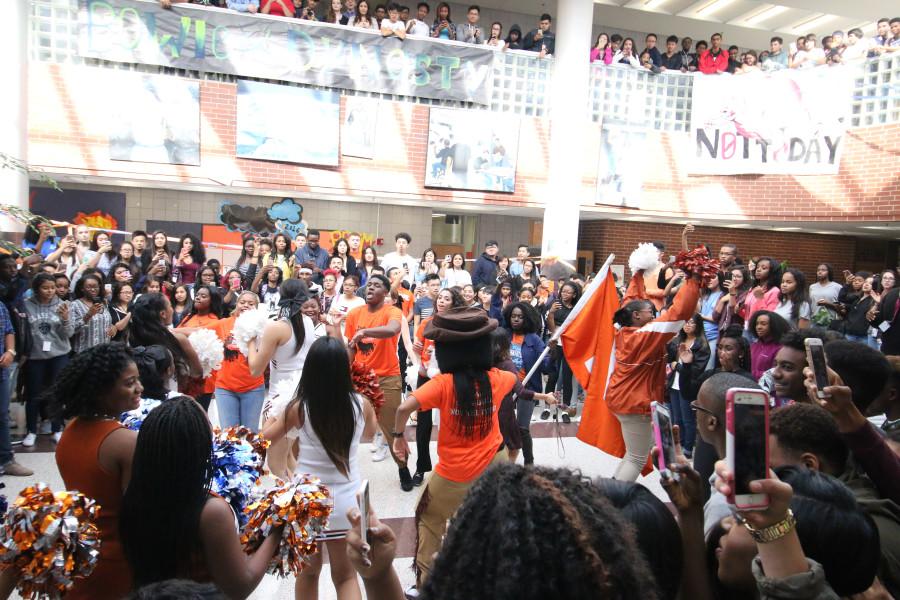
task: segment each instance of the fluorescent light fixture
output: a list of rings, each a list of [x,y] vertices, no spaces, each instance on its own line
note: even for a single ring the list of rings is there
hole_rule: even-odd
[[[836,19],[837,15],[825,14],[821,14],[804,21],[792,27],[791,31],[800,34],[815,30],[820,27]]]
[[[438,218],[443,218],[447,216],[445,213],[433,213],[432,216],[433,219]]]
[[[885,231],[900,230],[900,224],[895,225],[877,226],[861,226],[862,229],[875,230]]]
[[[642,8],[645,10],[651,10],[656,8],[665,3],[668,0],[645,0]]]
[[[784,12],[789,9],[787,7],[778,5],[771,5],[759,11],[743,21],[747,25],[754,25]]]
[[[800,231],[803,229],[800,227],[774,227],[773,229],[774,231],[785,232],[796,231]]]
[[[743,229],[752,228],[753,226],[752,224],[746,223],[740,223],[736,224],[730,224],[724,225],[724,227],[731,228]]]
[[[711,15],[721,9],[733,3],[735,0],[712,0],[694,12],[697,16],[706,15],[706,16]]]

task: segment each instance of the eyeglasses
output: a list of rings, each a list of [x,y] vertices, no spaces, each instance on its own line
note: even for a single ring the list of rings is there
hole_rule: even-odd
[[[696,400],[690,403],[691,408],[695,410],[703,412],[709,414],[710,416],[717,417],[716,413],[698,405]]]

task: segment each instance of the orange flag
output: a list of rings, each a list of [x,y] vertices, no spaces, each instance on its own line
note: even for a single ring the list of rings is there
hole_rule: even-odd
[[[613,315],[619,307],[619,300],[613,279],[607,266],[597,276],[567,320],[562,334],[563,352],[574,375],[586,391],[586,399],[577,435],[578,439],[612,455],[624,457],[625,448],[618,420],[608,409],[604,396],[611,369],[614,365],[614,343],[616,332],[613,322]]]

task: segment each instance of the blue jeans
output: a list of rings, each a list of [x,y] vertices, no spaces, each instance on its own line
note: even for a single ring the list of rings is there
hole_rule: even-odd
[[[261,386],[249,391],[240,393],[216,387],[215,393],[220,425],[222,429],[238,425],[244,425],[254,432],[259,432],[259,420],[265,394],[265,386]]]
[[[715,368],[715,364],[717,353],[717,347],[718,339],[709,341],[710,357],[707,365],[705,370],[712,370]]]
[[[866,335],[861,336],[849,334],[845,335],[846,340],[864,344],[868,344],[868,336]]]
[[[11,392],[12,379],[10,376],[12,369],[8,368],[4,368],[0,370],[0,399],[0,466],[8,464],[14,457],[11,444],[9,424],[9,407]]]
[[[674,424],[678,425],[680,429],[680,439],[683,449],[688,452],[692,452],[695,444],[696,428],[696,419],[693,410],[690,405],[690,401],[683,398],[679,390],[670,389],[669,392],[670,405]]]

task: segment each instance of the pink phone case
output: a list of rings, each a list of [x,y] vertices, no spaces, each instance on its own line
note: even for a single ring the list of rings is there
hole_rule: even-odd
[[[726,431],[734,437],[735,434],[734,399],[735,393],[749,393],[758,394],[765,401],[761,404],[764,408],[765,431],[769,432],[769,400],[768,396],[764,391],[756,389],[747,389],[733,388],[727,391],[726,402]],[[755,508],[763,508],[768,506],[768,501],[760,504],[756,504],[736,505],[735,500],[734,489],[732,485],[732,494],[727,496],[728,502],[740,508],[750,509]],[[770,471],[770,462],[768,436],[766,436],[765,443],[765,462],[766,472]],[[728,466],[733,469],[733,464]]]

